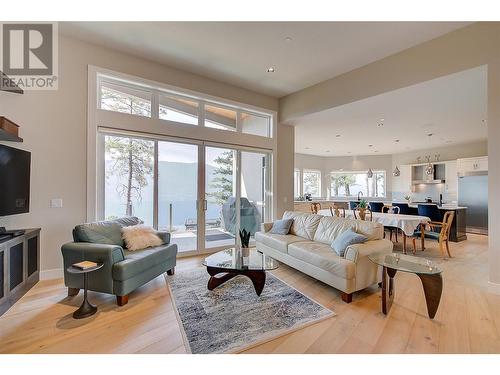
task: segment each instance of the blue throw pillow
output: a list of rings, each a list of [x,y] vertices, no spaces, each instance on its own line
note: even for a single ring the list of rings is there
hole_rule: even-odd
[[[278,220],[274,222],[272,227],[270,233],[277,234],[285,235],[288,234],[290,229],[293,222],[293,219],[284,219],[282,220]]]
[[[332,248],[338,255],[343,257],[348,246],[359,243],[364,243],[369,239],[365,236],[355,232],[351,229],[349,229],[340,234],[332,243],[331,246]]]

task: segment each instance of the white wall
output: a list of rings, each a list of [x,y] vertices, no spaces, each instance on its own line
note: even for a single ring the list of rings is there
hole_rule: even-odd
[[[59,91],[27,91],[23,96],[0,91],[0,114],[19,124],[21,136],[26,141],[21,144],[9,144],[32,152],[31,199],[31,213],[0,218],[0,226],[11,228],[42,227],[41,254],[41,270],[59,269],[62,265],[60,250],[62,244],[71,240],[71,231],[74,226],[85,221],[86,215],[86,140],[87,118],[87,65],[94,65],[137,76],[273,110],[279,109],[277,99],[259,94],[240,88],[174,69],[129,55],[90,44],[67,37],[59,37]],[[292,148],[282,146],[276,164],[280,167],[280,156],[293,158],[293,137],[291,138]],[[50,198],[62,198],[65,206],[59,209],[48,208]]]

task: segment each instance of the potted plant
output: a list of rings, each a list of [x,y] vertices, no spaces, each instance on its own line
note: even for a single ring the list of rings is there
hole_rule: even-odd
[[[359,212],[359,215],[360,219],[364,221],[366,217],[366,211],[368,207],[368,203],[366,200],[362,199],[362,201],[361,199],[356,207],[356,208]]]
[[[249,244],[251,233],[252,232],[247,232],[246,229],[244,229],[239,231],[239,234],[241,242],[242,252],[244,257],[248,256],[249,254]]]

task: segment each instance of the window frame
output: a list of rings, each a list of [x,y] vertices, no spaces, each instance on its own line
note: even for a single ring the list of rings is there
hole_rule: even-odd
[[[301,179],[302,174],[300,169],[294,167],[294,199],[298,198],[302,196],[302,177]],[[295,188],[297,188],[297,191],[295,191]],[[297,196],[295,193],[295,192],[297,192]]]
[[[316,198],[321,198],[322,196],[322,171],[317,169],[303,169],[301,173],[301,179],[302,195],[306,194],[306,192],[304,184],[304,178],[305,174],[310,173],[314,173],[319,175],[318,182],[319,185],[318,188],[319,195],[315,196],[314,195],[311,197]]]
[[[328,186],[329,192],[329,196],[332,198],[356,198],[357,194],[346,196],[348,195],[334,195],[332,187],[332,179],[333,175],[338,174],[362,174],[366,175],[368,171],[364,170],[334,170],[329,173],[329,182]],[[382,173],[384,177],[384,187],[383,196],[378,196],[380,197],[369,195],[368,194],[362,196],[366,199],[371,198],[375,199],[378,198],[387,198],[387,170],[378,169],[372,171],[375,177],[376,174]],[[372,190],[373,192],[376,183],[374,178],[372,178]],[[368,191],[370,190],[368,187]]]
[[[245,134],[251,136],[274,139],[275,129],[276,115],[274,111],[267,111],[248,105],[235,105],[229,100],[221,101],[199,95],[190,95],[185,92],[189,90],[167,88],[158,83],[154,86],[145,85],[136,80],[132,81],[126,79],[120,78],[119,74],[113,74],[97,73],[97,109],[110,112],[116,112],[108,109],[103,109],[101,105],[101,87],[103,83],[119,86],[135,91],[142,91],[151,93],[151,116],[146,118],[158,119],[158,120],[185,126],[195,126],[228,132]],[[195,102],[198,104],[198,125],[163,119],[159,117],[160,95],[170,96]],[[205,125],[206,118],[205,109],[206,105],[228,110],[235,112],[236,125],[234,130],[230,130],[214,128]],[[246,114],[267,119],[268,124],[267,129],[267,135],[265,136],[242,132],[242,114]],[[117,112],[131,115],[145,117],[140,115]]]
[[[93,221],[97,219],[103,198],[102,194],[104,183],[100,177],[103,173],[103,139],[99,136],[100,132],[112,133],[116,132],[125,135],[166,138],[183,142],[203,142],[224,146],[236,146],[241,149],[263,150],[271,153],[271,196],[277,196],[277,157],[277,138],[209,128],[203,126],[204,118],[204,103],[208,103],[237,110],[239,122],[239,112],[243,111],[253,114],[270,116],[270,134],[276,135],[277,123],[277,112],[275,111],[183,88],[91,65],[88,65],[87,106],[87,216],[87,221]],[[148,90],[153,91],[151,118],[106,110],[100,108],[100,79],[116,81],[121,85],[129,85],[131,89]],[[159,119],[159,92],[169,95],[184,97],[189,100],[195,100],[202,104],[200,109],[199,126]],[[271,211],[273,215],[278,212],[278,200],[273,198]]]

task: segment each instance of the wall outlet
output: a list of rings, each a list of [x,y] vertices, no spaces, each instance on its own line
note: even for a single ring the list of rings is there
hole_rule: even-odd
[[[63,200],[60,198],[50,199],[50,208],[62,208],[63,206]]]

